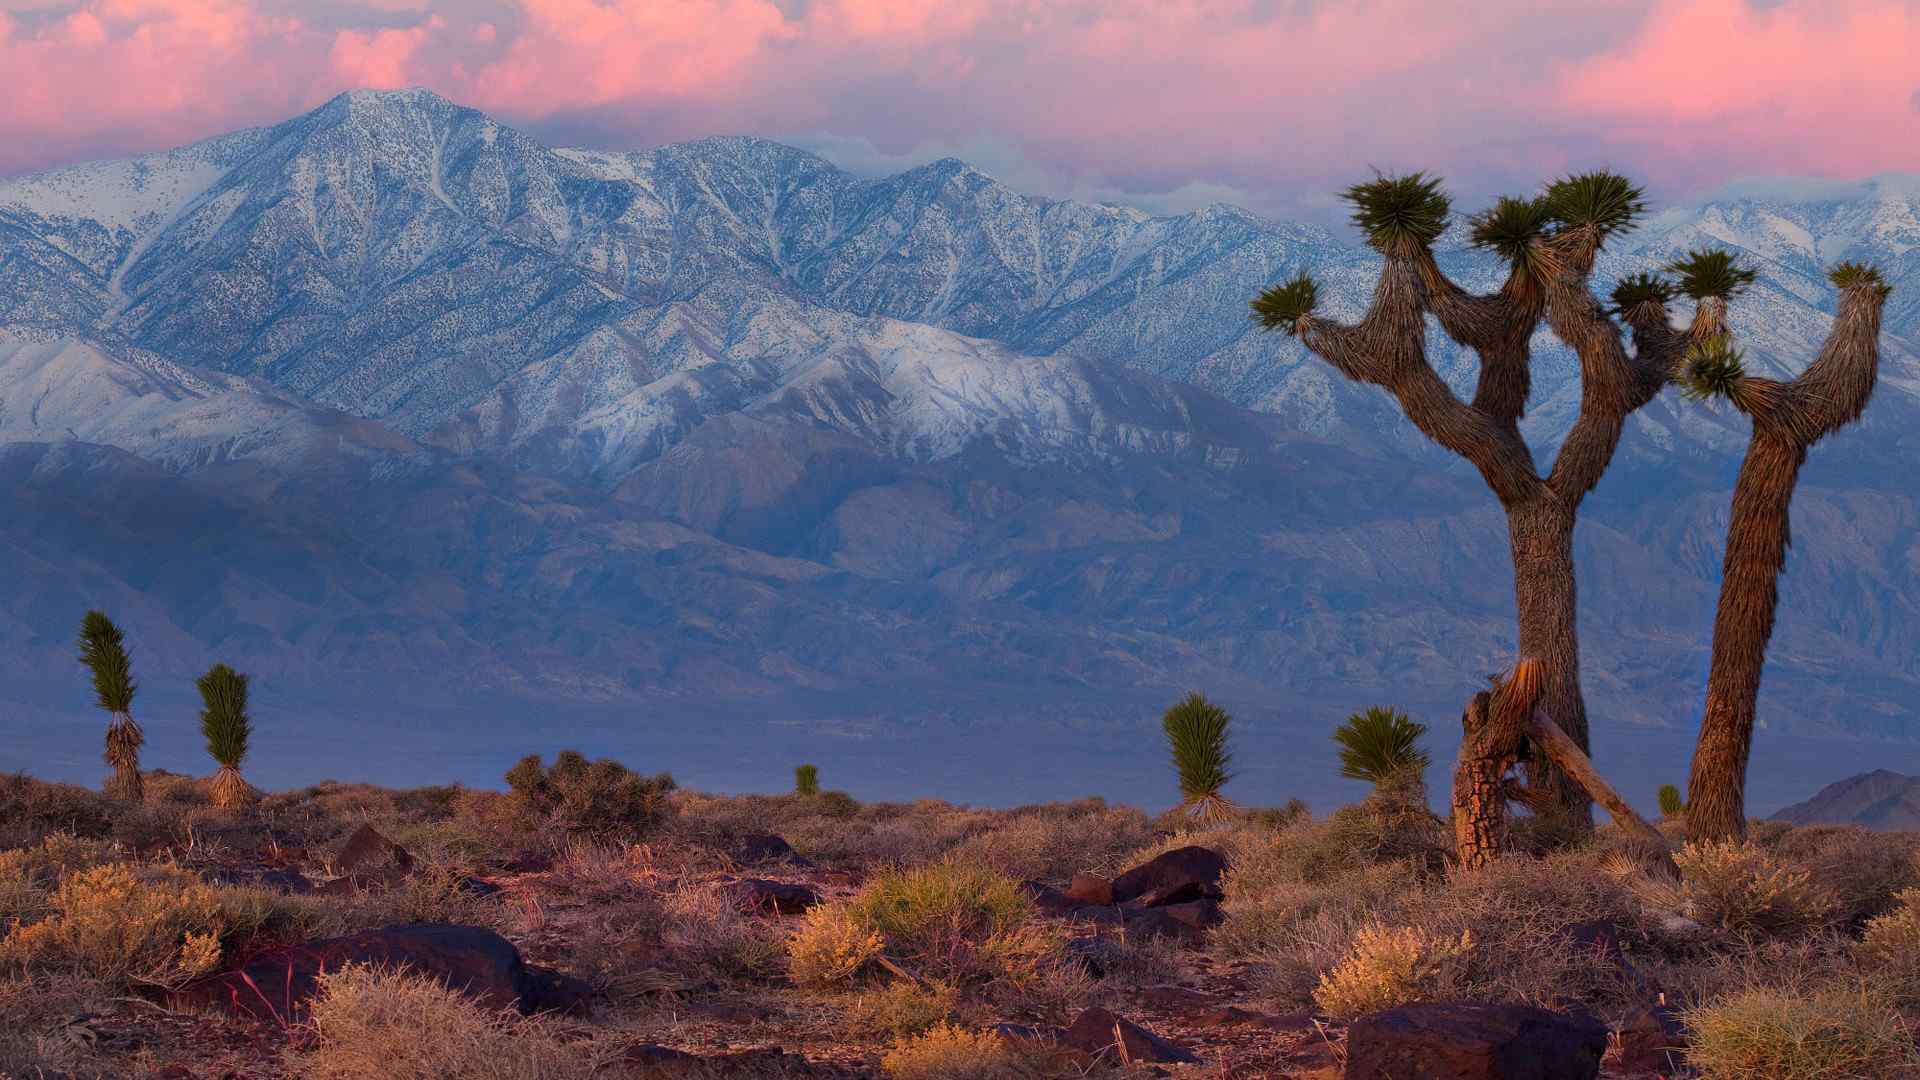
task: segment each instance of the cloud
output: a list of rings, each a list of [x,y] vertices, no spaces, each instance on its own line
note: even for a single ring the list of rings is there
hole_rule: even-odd
[[[1168,209],[1225,200],[1272,212],[1324,213],[1328,193],[1377,168],[1439,170],[1465,205],[1571,169],[1604,165],[1636,173],[1669,197],[1752,172],[1847,176],[1920,167],[1920,93],[1912,90],[1912,57],[1920,54],[1920,7],[1887,0],[1491,0],[1468,6],[1410,0],[661,0],[0,0],[0,63],[12,92],[0,100],[0,173],[163,148],[233,128],[283,119],[349,88],[423,85],[548,138],[628,150],[717,132],[786,136],[861,169],[958,155],[1019,188]]]

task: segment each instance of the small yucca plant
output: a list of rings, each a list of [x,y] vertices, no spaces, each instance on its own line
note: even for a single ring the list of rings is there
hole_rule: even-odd
[[[109,795],[137,802],[143,798],[144,789],[139,767],[139,750],[144,741],[143,731],[130,714],[137,687],[131,675],[130,659],[124,645],[122,632],[103,611],[91,610],[84,616],[79,636],[79,659],[90,671],[97,705],[109,714],[110,720],[105,736],[105,760],[115,771],[105,787]]]
[[[1220,791],[1230,779],[1231,752],[1226,742],[1232,716],[1196,691],[1168,710],[1163,717],[1163,726],[1178,775],[1182,798],[1181,809],[1208,823],[1219,820],[1232,813],[1233,805]]]
[[[1676,817],[1685,811],[1685,805],[1682,794],[1677,786],[1672,784],[1664,784],[1659,787],[1657,794],[1659,808],[1662,814],[1668,817]]]
[[[1416,744],[1428,728],[1391,708],[1371,707],[1364,712],[1353,714],[1335,730],[1332,737],[1340,747],[1341,776],[1366,781],[1379,787],[1421,775],[1431,762],[1430,754]]]
[[[239,770],[246,755],[251,726],[247,710],[248,676],[236,672],[226,664],[217,664],[195,682],[205,705],[201,713],[201,724],[209,752],[220,767],[209,784],[214,804],[224,809],[235,809],[253,802],[256,796],[254,789],[244,780]]]
[[[795,793],[802,796],[817,796],[820,792],[817,766],[810,764],[805,764],[795,767]]]

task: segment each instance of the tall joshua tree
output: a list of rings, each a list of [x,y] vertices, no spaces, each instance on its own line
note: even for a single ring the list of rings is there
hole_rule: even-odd
[[[209,786],[214,803],[224,809],[235,809],[254,801],[255,792],[238,771],[246,755],[251,726],[247,710],[248,676],[236,672],[226,664],[217,664],[195,682],[203,700],[201,723],[209,752],[219,767]]]
[[[1881,312],[1891,288],[1872,267],[1842,262],[1828,276],[1841,293],[1836,321],[1818,357],[1797,377],[1785,382],[1747,375],[1724,322],[1726,302],[1754,279],[1722,253],[1694,253],[1671,268],[1680,274],[1682,289],[1697,298],[1701,307],[1683,378],[1693,397],[1724,397],[1752,420],[1751,439],[1733,493],[1704,710],[1689,779],[1686,823],[1689,840],[1736,839],[1745,835],[1744,781],[1751,748],[1765,651],[1773,629],[1778,599],[1777,582],[1790,541],[1788,512],[1799,472],[1813,443],[1859,418],[1876,385]]]
[[[110,715],[105,737],[105,760],[115,771],[105,786],[108,794],[131,801],[140,801],[145,793],[139,767],[139,750],[144,740],[142,729],[131,716],[131,706],[137,687],[131,675],[130,659],[124,646],[122,632],[105,613],[93,609],[84,616],[79,636],[79,659],[90,671],[97,705]]]
[[[1201,821],[1210,823],[1224,819],[1233,812],[1233,803],[1222,794],[1222,789],[1232,776],[1229,770],[1232,755],[1227,743],[1231,715],[1195,691],[1167,710],[1163,717],[1163,727],[1178,775],[1182,798],[1181,809]]]
[[[1519,653],[1539,663],[1539,704],[1584,752],[1590,743],[1580,684],[1572,539],[1577,512],[1612,460],[1627,417],[1651,400],[1666,383],[1684,337],[1667,326],[1663,292],[1643,283],[1627,289],[1623,311],[1637,346],[1631,355],[1622,344],[1620,329],[1588,289],[1596,257],[1606,240],[1631,228],[1644,209],[1641,190],[1622,176],[1599,171],[1558,180],[1535,199],[1503,198],[1472,221],[1471,242],[1498,255],[1509,267],[1502,287],[1484,296],[1464,292],[1439,269],[1429,246],[1445,228],[1451,206],[1438,181],[1419,173],[1358,184],[1343,194],[1355,208],[1353,219],[1385,261],[1368,310],[1355,326],[1316,316],[1317,286],[1307,274],[1264,291],[1251,305],[1261,325],[1293,335],[1349,379],[1380,386],[1393,394],[1409,419],[1424,435],[1473,464],[1506,511],[1515,581]],[[1582,385],[1581,410],[1545,477],[1518,428],[1530,390],[1530,338],[1542,319],[1578,356]],[[1527,789],[1504,789],[1583,828],[1591,824],[1591,804],[1581,787],[1544,759],[1529,760]],[[1426,356],[1426,315],[1434,316],[1448,337],[1475,351],[1481,364],[1473,398],[1462,402],[1440,378]],[[1508,763],[1519,757],[1521,731],[1477,743]],[[1467,711],[1467,722],[1495,715],[1484,709]]]

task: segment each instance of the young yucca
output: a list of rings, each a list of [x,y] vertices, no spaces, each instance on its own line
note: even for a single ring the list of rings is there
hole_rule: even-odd
[[[1183,799],[1181,809],[1206,822],[1217,821],[1233,813],[1234,805],[1220,793],[1230,778],[1231,752],[1226,744],[1231,715],[1195,691],[1168,710],[1163,716],[1163,727],[1167,736]]]
[[[256,797],[255,790],[242,778],[239,767],[246,754],[251,725],[247,710],[248,676],[236,672],[225,664],[217,664],[195,682],[204,702],[201,723],[209,752],[220,767],[209,784],[214,803],[224,809],[234,809],[251,803]]]
[[[105,786],[109,795],[136,802],[142,800],[145,790],[139,768],[139,751],[144,739],[143,731],[131,716],[131,706],[137,687],[131,675],[130,659],[124,646],[122,632],[103,611],[91,610],[84,616],[79,636],[79,659],[90,671],[97,705],[110,714],[110,721],[106,731],[104,759],[115,771]]]
[[[1657,794],[1659,808],[1662,814],[1668,817],[1676,817],[1683,813],[1686,808],[1682,794],[1677,786],[1672,784],[1664,784],[1659,787]]]
[[[1389,708],[1371,707],[1364,712],[1353,714],[1335,730],[1332,737],[1340,747],[1341,776],[1372,782],[1376,787],[1421,776],[1430,763],[1430,755],[1417,745],[1418,738],[1427,731],[1427,726]]]
[[[820,792],[817,766],[810,764],[805,764],[795,767],[795,793],[802,796],[817,796]]]

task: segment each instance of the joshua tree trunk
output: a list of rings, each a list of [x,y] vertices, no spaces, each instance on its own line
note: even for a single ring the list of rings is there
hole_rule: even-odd
[[[143,732],[128,712],[117,712],[112,715],[105,737],[104,759],[115,771],[106,784],[106,792],[111,796],[133,802],[141,802],[144,796],[144,785],[139,766],[139,749],[143,741]]]
[[[1574,511],[1558,498],[1550,495],[1509,508],[1509,527],[1518,620],[1518,653],[1536,659],[1542,668],[1540,705],[1584,752],[1589,748],[1589,730],[1579,679],[1579,649],[1576,626],[1576,590],[1572,548]],[[1544,756],[1532,755],[1528,761],[1529,785],[1544,798],[1539,804],[1546,811],[1567,815],[1574,827],[1591,826],[1591,810],[1582,788],[1572,783]]]
[[[1737,839],[1745,836],[1744,783],[1757,715],[1757,700],[1767,646],[1774,626],[1778,600],[1777,584],[1790,541],[1789,508],[1801,467],[1812,444],[1861,415],[1877,379],[1880,314],[1887,290],[1876,273],[1842,266],[1833,276],[1842,289],[1839,317],[1820,356],[1799,377],[1787,383],[1748,377],[1739,370],[1737,358],[1724,353],[1719,386],[1715,386],[1753,420],[1753,435],[1734,489],[1704,711],[1689,780],[1686,824],[1689,841]]]

